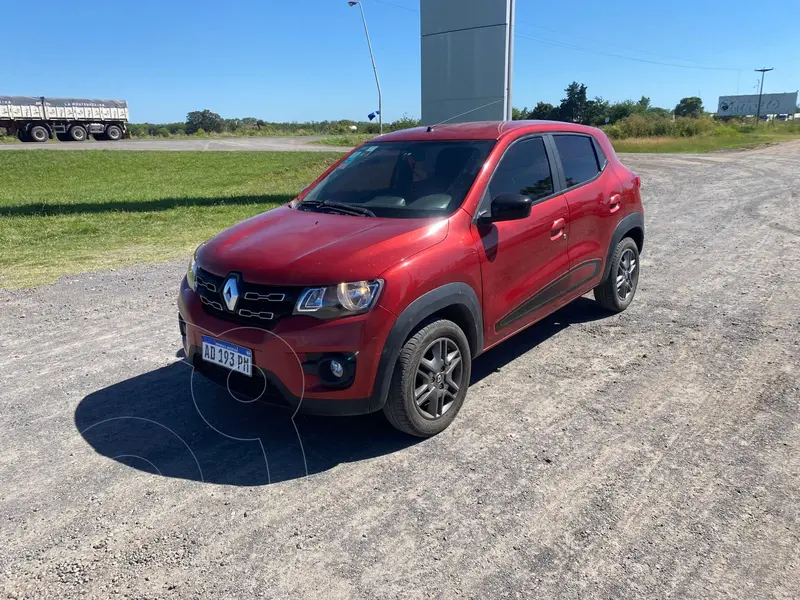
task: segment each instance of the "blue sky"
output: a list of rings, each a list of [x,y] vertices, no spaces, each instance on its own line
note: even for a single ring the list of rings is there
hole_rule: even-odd
[[[230,0],[222,2],[172,0],[125,2],[59,2],[39,0],[37,14],[47,13],[49,18],[31,21],[28,2],[3,2],[5,23],[31,23],[31,27],[5,27],[0,58],[0,94],[126,98],[135,122],[182,121],[188,111],[209,108],[226,117],[254,116],[272,121],[298,121],[342,118],[361,119],[377,107],[375,88],[358,9],[348,7],[346,0]],[[614,101],[648,95],[655,105],[672,108],[682,96],[700,95],[707,108],[715,109],[719,94],[754,93],[757,66],[776,67],[766,77],[765,92],[796,91],[800,86],[800,47],[796,38],[797,16],[739,0],[659,3],[629,0],[549,2],[517,0],[517,35],[515,39],[514,106],[533,106],[538,100],[557,103],[571,80],[586,83],[589,93]],[[383,88],[385,120],[419,115],[419,0],[363,0]],[[650,61],[733,69],[719,70],[681,68],[600,55],[596,51]]]

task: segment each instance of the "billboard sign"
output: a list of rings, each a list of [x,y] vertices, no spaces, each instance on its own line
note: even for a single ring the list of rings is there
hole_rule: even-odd
[[[448,120],[453,123],[486,120],[511,120],[511,91],[513,40],[514,0],[420,0],[421,49],[421,112],[422,124],[429,125]]]
[[[717,116],[743,116],[756,115],[758,108],[758,94],[746,95],[723,96],[719,98]],[[790,93],[762,94],[760,115],[779,114],[795,114],[797,104],[797,92]]]

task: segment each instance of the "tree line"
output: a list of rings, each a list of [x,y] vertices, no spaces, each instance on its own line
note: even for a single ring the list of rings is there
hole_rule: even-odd
[[[513,120],[526,119],[551,120],[583,124],[600,127],[613,139],[648,137],[689,137],[708,134],[733,135],[749,132],[754,126],[741,118],[717,118],[705,112],[701,98],[692,96],[684,97],[671,109],[653,106],[649,97],[643,96],[638,100],[610,102],[600,97],[589,98],[585,84],[574,81],[565,88],[565,96],[558,105],[540,101],[532,108],[513,108]],[[378,123],[374,121],[333,120],[284,123],[267,121],[253,117],[237,118],[224,118],[209,109],[188,112],[184,122],[158,124],[144,123],[128,125],[133,137],[156,136],[154,137],[221,135],[251,136],[288,135],[340,135],[350,133],[354,125],[359,133],[378,134]],[[421,120],[405,116],[395,121],[383,124],[385,132],[419,126]]]
[[[339,135],[349,133],[354,125],[359,133],[378,134],[379,126],[376,121],[361,121],[343,120],[296,122],[271,122],[253,117],[235,118],[224,118],[217,113],[207,109],[188,112],[185,122],[163,123],[130,123],[129,129],[132,136],[137,137],[151,136],[156,137],[166,137],[188,135],[202,136],[226,134],[240,136],[283,135],[307,135],[311,134],[328,135]],[[384,124],[384,131],[393,131],[418,126],[420,120],[405,116],[395,121]]]
[[[565,96],[558,106],[544,102],[538,102],[530,111],[527,107],[520,109],[516,108],[512,110],[512,119],[517,120],[532,119],[553,120],[598,126],[614,124],[633,115],[645,115],[664,118],[679,117],[698,118],[704,115],[702,100],[697,97],[685,97],[671,110],[651,105],[650,97],[642,96],[638,101],[628,100],[612,103],[600,97],[588,98],[587,85],[573,81],[565,89]]]

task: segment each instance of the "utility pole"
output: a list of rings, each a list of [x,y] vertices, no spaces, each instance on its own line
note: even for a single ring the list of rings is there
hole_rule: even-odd
[[[770,71],[775,69],[773,68],[762,68],[754,70],[761,73],[761,79],[758,98],[757,109],[755,119],[755,123],[757,127],[760,117],[760,111],[762,99],[764,78],[764,74]]]
[[[379,128],[380,135],[382,132],[382,94],[378,76],[378,74],[372,49],[371,42],[364,13],[363,7],[360,1],[349,1],[348,4],[351,7],[358,5],[361,12],[362,20],[368,45],[369,52],[373,68],[378,94],[378,106]]]

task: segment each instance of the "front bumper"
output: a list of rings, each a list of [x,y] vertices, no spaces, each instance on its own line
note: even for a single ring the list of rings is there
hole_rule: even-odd
[[[393,313],[379,306],[363,315],[327,321],[305,316],[285,317],[270,330],[235,323],[213,316],[204,310],[198,296],[183,279],[178,302],[185,353],[197,371],[222,385],[226,385],[237,398],[281,400],[290,407],[309,414],[350,415],[369,413],[381,409],[384,400],[373,392],[382,388],[376,376],[385,341],[396,319]],[[206,334],[253,350],[253,376],[229,375],[229,371],[201,360],[202,335]],[[355,370],[351,384],[344,389],[328,386],[316,374],[315,365],[320,356],[335,353],[354,355]]]

